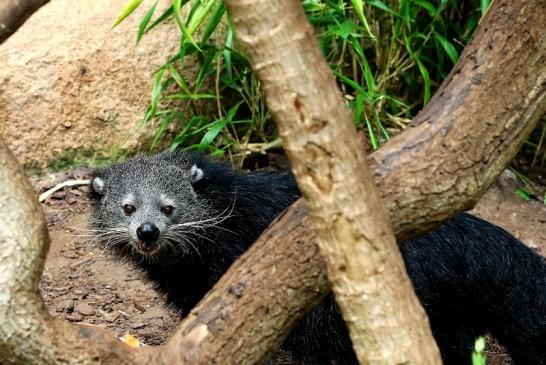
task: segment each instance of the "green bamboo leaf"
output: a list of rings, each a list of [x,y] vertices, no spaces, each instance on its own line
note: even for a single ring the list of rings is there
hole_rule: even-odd
[[[173,141],[171,145],[171,149],[176,149],[180,145],[184,143],[191,135],[189,132],[190,129],[200,125],[206,121],[204,117],[199,115],[200,116],[194,116],[188,121],[184,123],[182,129],[176,136]],[[183,114],[179,113],[177,118],[182,119]]]
[[[200,66],[198,74],[194,83],[194,92],[197,92],[201,87],[207,75],[211,74],[215,72],[214,61],[218,55],[219,51],[217,50],[213,50],[206,53],[205,58]]]
[[[518,188],[516,191],[516,194],[521,198],[526,201],[529,201],[531,198],[529,192],[522,188]]]
[[[236,113],[240,106],[245,101],[241,101],[229,109],[227,116],[228,120],[231,122],[235,116]]]
[[[167,99],[172,100],[193,100],[212,99],[216,99],[216,95],[212,94],[201,93],[191,94],[183,94],[177,93],[179,94],[172,94],[167,97]]]
[[[377,89],[374,77],[366,57],[362,48],[357,39],[350,37],[350,43],[354,48],[355,51],[358,55],[361,62],[364,67],[364,75],[366,83],[369,93],[375,93]]]
[[[379,128],[385,140],[387,141],[390,139],[390,135],[383,124],[379,118],[380,117],[376,114],[374,114],[374,117],[375,123]]]
[[[428,71],[421,61],[417,58],[413,58],[416,62],[420,72],[423,78],[424,84],[424,88],[423,105],[425,105],[429,102],[431,94],[431,83],[430,76]]]
[[[343,39],[347,39],[355,27],[355,25],[352,20],[347,20],[342,23],[333,27],[332,28],[332,33],[342,38]]]
[[[191,94],[189,87],[183,78],[183,77],[172,63],[167,64],[167,69],[180,88],[187,94]]]
[[[363,94],[357,91],[356,96],[354,103],[354,123],[356,127],[359,127],[362,123],[362,115],[364,108],[364,104],[365,98]]]
[[[183,35],[183,39],[182,42],[186,41],[190,43],[199,49],[195,41],[193,40],[192,35],[188,30],[183,21],[181,17],[181,10],[182,6],[186,4],[189,0],[173,0],[173,12],[175,19],[180,31]]]
[[[213,124],[205,134],[201,140],[199,144],[198,149],[203,150],[211,144],[221,131],[226,125],[228,121],[227,119],[222,119],[215,121]]]
[[[364,67],[364,76],[369,92],[375,93],[377,89],[376,86],[375,80],[370,67],[367,61],[366,57],[361,57],[361,61]]]
[[[410,16],[410,0],[400,0],[400,14],[405,23],[407,27],[411,30],[411,24],[413,20]]]
[[[491,3],[491,1],[489,0],[480,0],[480,7],[481,15],[484,16],[487,11],[488,10]]]
[[[369,35],[371,39],[376,40],[376,38],[373,34],[370,28],[364,13],[364,6],[362,0],[351,0],[353,7],[366,31]]]
[[[207,25],[204,31],[202,36],[201,41],[202,44],[208,41],[209,38],[216,29],[218,25],[222,19],[226,11],[225,5],[222,3],[220,3],[213,15],[211,19],[207,22]]]
[[[113,28],[114,28],[119,24],[128,16],[141,4],[143,0],[131,0],[127,2],[126,2],[121,11],[117,19],[112,27]]]
[[[137,35],[136,42],[137,46],[142,37],[150,20],[154,13],[159,0],[157,0],[154,4],[148,11],[145,15],[139,26],[139,29]]]
[[[414,0],[414,3],[419,6],[428,11],[432,16],[436,16],[438,12],[435,6],[431,3],[427,1],[423,0]]]
[[[402,16],[396,12],[393,10],[386,4],[383,1],[379,0],[366,0],[367,3],[382,10],[392,14],[398,17]]]
[[[416,63],[421,74],[423,78],[424,84],[424,88],[423,105],[426,105],[430,99],[430,92],[431,84],[429,72],[419,58],[413,53],[410,42],[409,38],[405,36],[404,38],[404,42],[411,59]]]
[[[154,149],[165,130],[168,126],[173,120],[175,114],[176,113],[172,112],[166,116],[156,131],[154,135],[154,137],[150,147],[150,152]]]
[[[224,69],[226,70],[226,74],[227,78],[226,83],[230,84],[233,82],[232,63],[232,58],[233,36],[233,29],[231,23],[230,24],[226,38],[225,44],[223,52],[224,64]]]
[[[340,81],[351,87],[356,91],[363,92],[361,93],[366,93],[366,92],[359,83],[358,83],[339,72],[335,70],[332,70],[332,71]]]
[[[150,108],[150,118],[153,118],[155,115],[161,94],[162,86],[163,76],[166,70],[162,68],[156,72],[153,83],[151,99]]]
[[[366,122],[367,129],[370,137],[370,141],[372,145],[372,148],[375,150],[380,147],[377,139],[377,137],[368,117],[364,114],[364,115]]]
[[[194,13],[188,17],[188,21],[186,25],[189,33],[193,35],[211,11],[212,8],[219,3],[220,0],[207,0],[203,1],[196,2],[197,5]]]
[[[139,130],[143,128],[153,117],[153,116],[151,113],[151,107],[150,104],[147,108],[144,118],[138,123],[136,129]]]
[[[445,38],[443,36],[436,32],[434,32],[435,37],[439,43],[440,43],[450,59],[453,63],[454,65],[458,60],[459,56],[457,51],[453,45]]]
[[[185,26],[188,27],[189,22],[190,22],[197,10],[201,5],[201,0],[193,0],[192,3],[190,10],[186,18]]]
[[[168,18],[173,15],[173,7],[171,6],[169,6],[150,26],[146,29],[144,33],[147,33]]]

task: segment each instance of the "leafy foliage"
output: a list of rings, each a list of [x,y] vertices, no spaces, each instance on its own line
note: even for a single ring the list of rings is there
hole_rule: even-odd
[[[348,105],[354,111],[356,127],[368,136],[372,148],[377,148],[393,134],[404,128],[414,115],[429,101],[432,94],[449,72],[489,5],[489,0],[462,2],[454,0],[303,0],[302,4],[309,20],[316,29],[319,44],[337,79]],[[174,21],[181,33],[179,51],[170,57],[155,73],[150,104],[140,126],[154,123],[155,135],[152,145],[152,150],[169,129],[176,130],[171,145],[221,154],[227,150],[233,154],[243,154],[250,150],[262,150],[279,146],[278,136],[265,105],[259,83],[251,71],[248,60],[238,45],[235,29],[227,16],[225,7],[221,0],[173,0],[172,5],[156,16],[157,2],[153,3],[143,18],[137,33],[137,42],[160,23]],[[179,72],[191,62],[199,63],[197,74],[190,79]],[[138,6],[142,2],[131,0],[119,17],[119,22]]]
[[[485,338],[483,337],[478,337],[475,342],[475,346],[474,350],[472,354],[472,365],[486,365],[485,344],[486,346]]]

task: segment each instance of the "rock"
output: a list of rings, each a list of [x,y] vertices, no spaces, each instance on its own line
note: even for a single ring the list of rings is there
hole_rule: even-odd
[[[72,313],[74,310],[74,302],[71,300],[64,300],[57,305],[56,310],[58,312],[63,312]]]
[[[0,46],[0,137],[6,141],[21,163],[28,166],[45,167],[48,162],[62,155],[63,151],[100,150],[105,151],[122,143],[137,122],[143,117],[149,100],[153,73],[168,57],[176,52],[179,46],[179,32],[172,21],[157,27],[143,37],[139,45],[135,48],[135,39],[139,24],[151,4],[146,2],[118,26],[111,29],[126,0],[55,0],[45,5],[29,18],[21,28]],[[144,132],[135,133],[125,147],[133,150]],[[170,4],[170,0],[161,0],[157,8],[156,17]],[[195,66],[183,68],[187,75],[195,75]]]
[[[75,289],[73,293],[76,295],[80,296],[80,297],[84,298],[88,296],[89,292],[88,290],[76,289]]]
[[[142,328],[146,326],[146,324],[141,322],[137,322],[139,323],[131,323],[129,324],[132,329],[138,329]]]
[[[70,250],[65,250],[61,252],[63,257],[71,259],[76,259],[80,257],[74,252],[75,251]]]
[[[104,316],[106,321],[111,322],[115,322],[118,317],[120,316],[120,312],[116,310],[115,310],[110,313],[109,313],[102,311],[103,316]]]
[[[78,187],[78,189],[79,190],[84,193],[89,193],[91,190],[89,186],[82,186]]]
[[[135,308],[136,309],[142,313],[146,312],[146,309],[144,305],[139,302],[135,300],[133,300],[133,304]]]
[[[65,317],[68,321],[75,322],[79,322],[83,320],[83,316],[77,313],[73,313],[71,314],[70,314]]]
[[[56,192],[52,195],[53,200],[54,199],[62,200],[66,198],[67,192],[66,190],[60,190]]]
[[[72,205],[76,203],[77,201],[76,196],[74,194],[70,193],[71,194],[67,194],[66,198],[66,202],[70,205]]]
[[[86,303],[78,303],[75,308],[77,312],[85,316],[91,316],[95,314],[96,312],[96,310],[88,304]]]

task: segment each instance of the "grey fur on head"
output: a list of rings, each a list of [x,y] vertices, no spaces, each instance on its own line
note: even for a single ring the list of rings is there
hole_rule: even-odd
[[[147,260],[155,260],[160,253],[192,250],[191,239],[203,225],[214,223],[214,219],[207,221],[202,221],[215,215],[210,210],[207,202],[197,198],[193,185],[204,177],[203,171],[190,157],[191,155],[166,152],[153,156],[139,156],[99,171],[94,176],[91,184],[94,192],[100,195],[100,209],[96,209],[92,217],[93,224],[99,232],[101,241],[118,249],[126,250]],[[139,231],[145,224],[158,230],[157,239],[145,241]]]
[[[233,170],[229,164],[205,158],[202,154],[170,151],[151,156],[138,156],[96,172],[92,184],[96,203],[92,215],[92,234],[97,242],[120,258],[138,264],[167,296],[168,300],[182,312],[187,313],[212,286],[235,260],[254,242],[272,220],[300,196],[295,180],[289,171],[259,171],[251,173],[244,173]]]

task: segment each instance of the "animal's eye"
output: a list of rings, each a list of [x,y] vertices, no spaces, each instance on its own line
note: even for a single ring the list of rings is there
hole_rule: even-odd
[[[129,204],[126,204],[121,207],[126,215],[130,215],[134,213],[136,209],[133,205]]]
[[[161,211],[164,215],[169,216],[173,213],[174,209],[174,207],[172,206],[165,206],[161,208]]]

